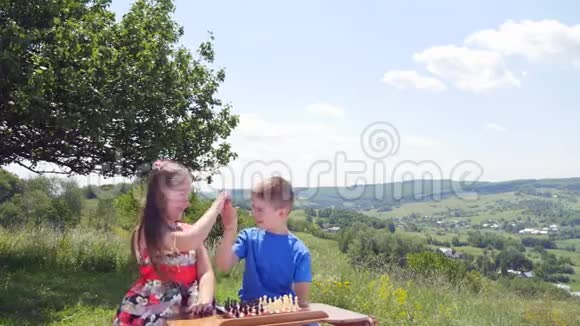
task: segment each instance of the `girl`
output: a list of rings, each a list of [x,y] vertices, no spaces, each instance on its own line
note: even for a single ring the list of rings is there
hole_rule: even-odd
[[[213,310],[213,304],[215,280],[207,250],[203,244],[223,207],[227,197],[224,193],[220,194],[203,216],[193,225],[179,222],[185,209],[189,206],[189,199],[192,189],[193,178],[187,168],[173,161],[158,161],[154,163],[148,186],[145,206],[141,221],[132,236],[132,251],[139,264],[140,276],[123,299],[114,321],[114,325],[164,325],[167,319],[199,314]]]

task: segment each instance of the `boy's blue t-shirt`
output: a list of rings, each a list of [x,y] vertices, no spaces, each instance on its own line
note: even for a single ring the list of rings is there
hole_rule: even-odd
[[[233,250],[240,260],[245,258],[245,268],[242,286],[239,292],[240,299],[245,301],[256,299],[265,295],[269,297],[278,297],[287,294],[295,295],[291,284],[299,282],[312,282],[310,252],[303,242],[291,233],[283,235],[271,233],[259,228],[248,228],[241,231],[233,246]]]

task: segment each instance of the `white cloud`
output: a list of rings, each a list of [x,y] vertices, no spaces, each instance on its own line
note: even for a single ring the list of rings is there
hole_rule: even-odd
[[[516,55],[525,57],[533,62],[546,61],[561,61],[575,65],[580,67],[580,25],[569,26],[561,23],[555,20],[542,20],[538,21],[524,20],[520,22],[516,22],[509,20],[501,25],[496,29],[488,29],[476,32],[468,36],[464,41],[467,45],[480,47],[496,51],[505,55]]]
[[[305,108],[306,112],[317,115],[329,118],[342,118],[346,115],[343,109],[326,103],[315,103],[309,105]]]
[[[419,53],[415,53],[413,57],[416,62],[424,64],[428,71],[444,80],[448,81],[461,90],[475,92],[480,92],[496,88],[520,86],[520,81],[506,67],[500,54],[492,51],[482,50],[476,50],[464,47],[450,45],[448,46],[438,46],[427,49]]]
[[[292,122],[281,120],[272,120],[256,114],[241,114],[239,127],[235,129],[230,141],[239,157],[226,168],[222,169],[224,175],[214,178],[216,189],[234,187],[251,188],[251,179],[255,174],[268,175],[273,171],[287,167],[289,172],[279,171],[281,175],[289,176],[295,185],[346,185],[342,179],[358,178],[358,174],[351,174],[361,162],[366,162],[366,169],[363,174],[369,184],[380,182],[373,168],[375,160],[367,156],[361,146],[361,130],[346,129],[336,120],[324,123],[317,123],[307,120]],[[439,144],[433,139],[404,133],[401,137],[401,149],[405,151],[404,159],[417,160],[424,156],[426,151]],[[331,171],[321,172],[320,179],[317,179],[316,171],[323,170],[330,165]],[[337,160],[338,153],[344,153],[347,163]]]
[[[509,20],[494,29],[486,29],[474,32],[466,37],[461,45],[434,46],[414,54],[413,58],[418,63],[425,65],[426,69],[438,79],[426,76],[422,76],[413,71],[391,71],[384,75],[383,82],[402,89],[411,87],[436,90],[442,90],[443,83],[451,84],[460,90],[474,92],[481,92],[497,88],[518,87],[522,84],[518,78],[527,76],[526,71],[516,74],[512,73],[507,67],[504,60],[513,57],[522,57],[533,63],[547,62],[549,63],[560,62],[571,65],[580,69],[580,24],[574,25],[567,25],[555,20],[529,20],[515,21]]]
[[[232,139],[235,145],[242,146],[234,148],[244,148],[239,151],[242,156],[248,149],[252,153],[260,153],[255,155],[244,155],[253,159],[258,159],[261,157],[280,159],[281,153],[285,157],[295,157],[297,153],[306,154],[312,148],[319,150],[327,146],[330,141],[338,144],[336,128],[332,124],[307,122],[302,123],[292,123],[277,121],[270,121],[256,114],[240,114],[240,123],[234,132]]]
[[[506,132],[507,130],[507,128],[496,123],[488,123],[486,126],[486,128],[494,131],[501,132]]]
[[[431,148],[439,144],[437,141],[431,138],[427,138],[418,136],[403,136],[402,139],[402,146],[405,147],[426,148]]]
[[[412,89],[412,88],[424,90],[437,91],[443,91],[447,88],[444,83],[437,79],[432,77],[420,75],[416,71],[394,70],[385,73],[382,79],[383,82],[398,89]]]

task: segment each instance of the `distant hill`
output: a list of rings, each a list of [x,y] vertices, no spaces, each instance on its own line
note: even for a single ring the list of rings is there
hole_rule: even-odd
[[[476,193],[481,195],[486,194],[494,194],[510,192],[543,193],[555,190],[572,194],[580,194],[580,178],[566,178],[562,179],[533,179],[498,182],[462,182],[450,180],[415,180],[392,183],[362,185],[351,187],[295,187],[296,197],[296,207],[307,208],[305,207],[316,208],[327,207],[348,208],[366,210],[371,209],[388,210],[395,206],[399,206],[405,203],[438,200],[454,196],[461,196]],[[249,204],[250,193],[248,189],[232,189],[231,191],[235,204],[246,208]]]

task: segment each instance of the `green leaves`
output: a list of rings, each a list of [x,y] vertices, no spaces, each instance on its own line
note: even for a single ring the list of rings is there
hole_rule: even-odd
[[[170,157],[209,175],[236,157],[226,140],[238,123],[238,119],[216,95],[219,87],[225,78],[224,70],[208,66],[214,61],[213,36],[199,46],[196,59],[188,50],[177,46],[183,29],[171,18],[174,7],[170,0],[137,0],[127,14],[118,22],[108,7],[109,1],[29,1],[7,0],[1,3],[8,8],[6,16],[8,23],[0,26],[0,72],[0,95],[0,165],[15,162],[35,164],[39,162],[54,162],[70,172],[85,174],[96,171],[104,175],[130,176],[139,172],[141,166],[161,157]]]

